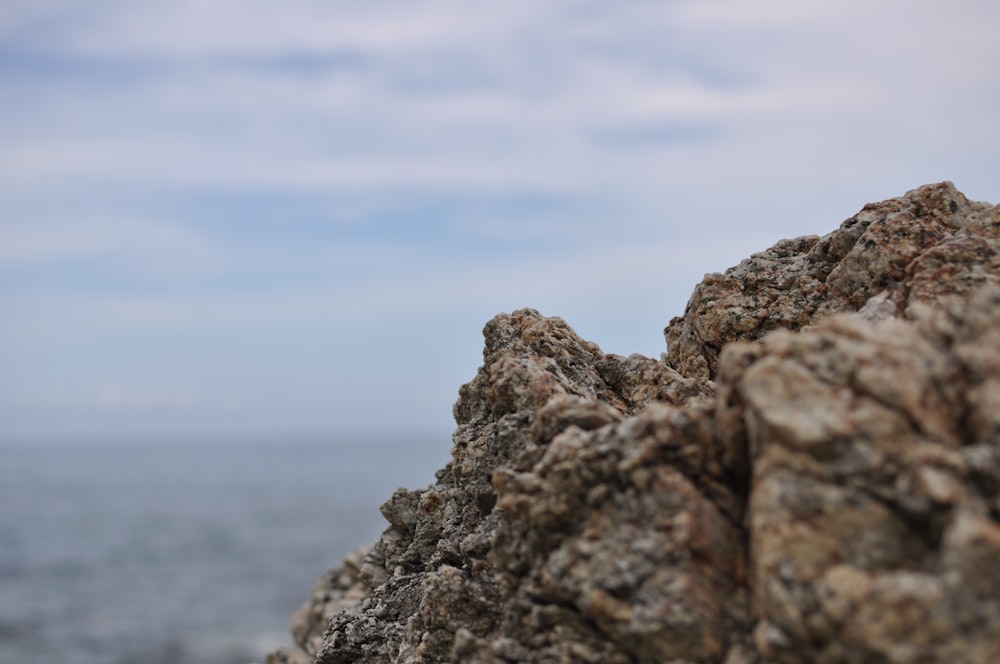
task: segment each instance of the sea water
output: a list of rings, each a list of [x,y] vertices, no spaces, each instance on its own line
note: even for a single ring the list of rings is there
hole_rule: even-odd
[[[448,461],[449,443],[447,437],[330,442],[283,440],[251,443],[142,442],[0,444],[0,661],[22,664],[244,664],[262,661],[268,649],[291,642],[286,629],[292,612],[305,601],[322,572],[353,549],[373,542],[386,524],[377,509],[398,486],[421,488],[434,482],[434,471]]]

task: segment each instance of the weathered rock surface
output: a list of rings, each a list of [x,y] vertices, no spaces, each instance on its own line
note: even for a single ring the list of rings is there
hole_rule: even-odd
[[[459,393],[452,459],[427,490],[398,490],[381,510],[390,525],[377,543],[327,573],[292,623],[296,646],[270,655],[271,664],[374,662],[551,662],[888,663],[1000,661],[1000,208],[969,201],[947,182],[864,208],[830,235],[786,240],[697,286],[685,313],[666,329],[669,350],[662,360],[606,355],[561,321],[527,309],[499,316],[486,325],[483,368]]]

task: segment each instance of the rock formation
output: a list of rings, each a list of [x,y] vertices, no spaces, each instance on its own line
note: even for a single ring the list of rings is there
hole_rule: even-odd
[[[381,509],[390,526],[375,544],[328,573],[293,620],[294,647],[271,654],[270,664],[375,662],[832,663],[999,662],[1000,658],[1000,207],[971,202],[946,182],[866,207],[830,235],[783,241],[698,285],[684,313],[667,327],[668,352],[660,359],[606,355],[560,320],[526,309],[498,316],[485,326],[484,365],[459,394],[452,459],[426,490],[398,490]]]

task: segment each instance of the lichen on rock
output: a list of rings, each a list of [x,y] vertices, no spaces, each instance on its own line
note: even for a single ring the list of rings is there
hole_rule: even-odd
[[[660,359],[606,355],[560,320],[525,309],[497,316],[485,326],[484,365],[459,394],[451,460],[426,490],[398,490],[381,508],[389,526],[377,542],[326,574],[292,622],[296,646],[269,655],[269,663],[426,662],[715,662],[729,664],[816,662],[1000,662],[1000,374],[1000,207],[969,201],[949,183],[941,182],[865,208],[827,236],[786,240],[697,285],[685,312],[667,327],[668,352]]]

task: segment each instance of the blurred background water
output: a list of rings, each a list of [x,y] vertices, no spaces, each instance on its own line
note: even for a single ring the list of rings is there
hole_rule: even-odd
[[[247,443],[154,442],[0,445],[0,661],[24,664],[243,664],[262,661],[268,649],[290,642],[287,627],[292,612],[304,601],[323,571],[355,548],[372,543],[386,524],[377,510],[397,486],[422,487],[434,481],[433,472],[448,461],[449,440],[397,439],[330,442],[287,440]]]

